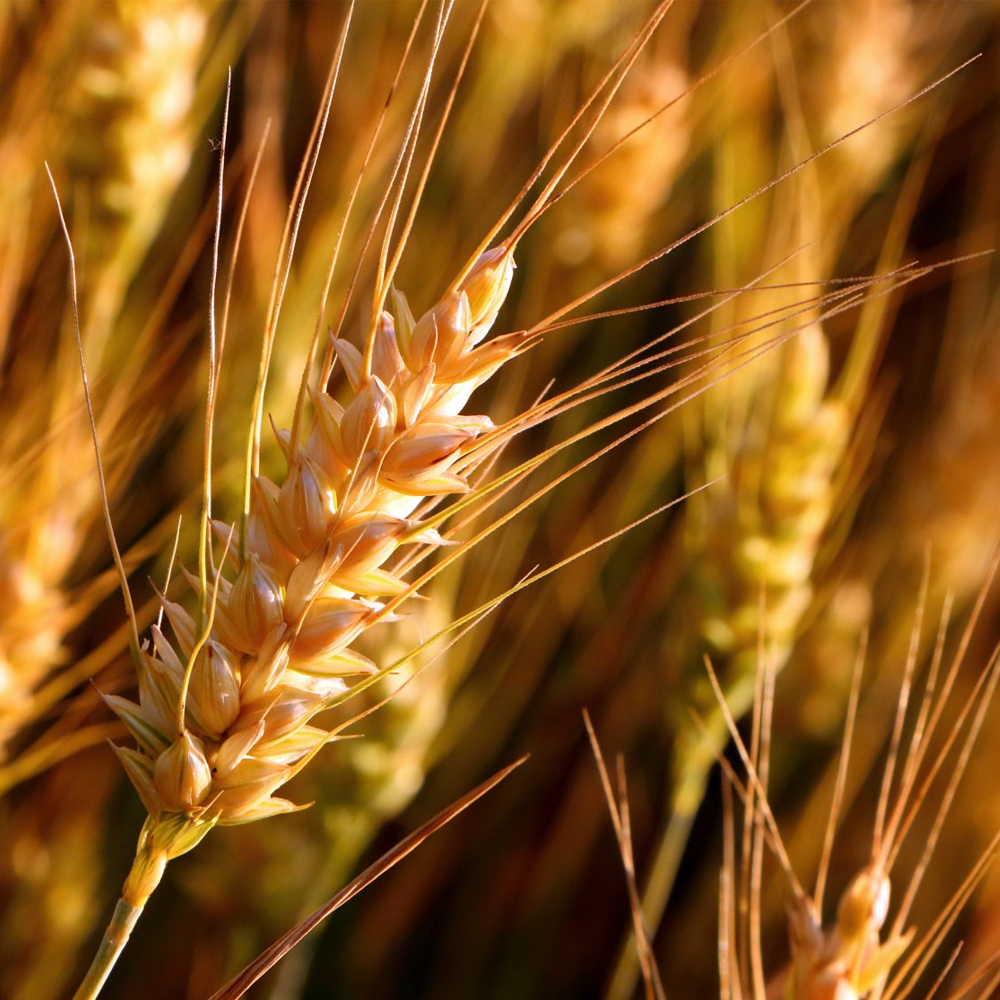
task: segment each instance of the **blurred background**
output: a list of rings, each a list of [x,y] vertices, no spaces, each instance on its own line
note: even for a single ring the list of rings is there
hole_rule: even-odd
[[[502,418],[581,380],[682,323],[682,341],[720,344],[798,302],[795,316],[758,335],[798,332],[573,477],[438,578],[409,616],[366,652],[382,664],[530,573],[573,554],[690,489],[714,485],[508,601],[360,726],[365,738],[329,749],[288,790],[308,811],[214,834],[171,867],[106,990],[107,998],[206,998],[273,939],[432,814],[523,753],[532,758],[500,787],[337,914],[249,994],[257,998],[630,998],[626,881],[580,714],[587,707],[606,753],[625,756],[636,864],[668,996],[714,996],[722,829],[715,755],[726,743],[701,662],[709,654],[738,717],[750,710],[761,642],[777,670],[770,797],[802,883],[814,879],[858,643],[871,633],[847,802],[830,878],[830,906],[868,856],[877,791],[926,564],[931,568],[916,663],[926,669],[943,607],[951,609],[946,653],[956,651],[1000,535],[1000,363],[997,243],[1000,238],[1000,25],[995,2],[679,3],[672,5],[579,159],[585,166],[661,108],[667,108],[566,193],[523,242],[500,333],[524,328],[704,224],[843,135],[906,100],[977,53],[981,57],[933,91],[847,140],[582,308],[587,313],[667,300],[666,305],[560,328],[481,391],[475,409]],[[341,2],[162,0],[75,3],[6,0],[0,21],[0,635],[0,995],[18,1000],[68,997],[89,960],[126,873],[144,812],[105,741],[123,738],[90,685],[125,694],[132,683],[122,611],[106,543],[72,332],[66,253],[42,162],[48,161],[67,212],[78,261],[81,324],[116,525],[143,622],[154,620],[178,521],[194,524],[200,480],[214,187],[227,69],[233,67],[222,242],[224,274],[258,148],[262,151],[233,280],[215,476],[220,517],[238,511],[243,437],[284,216],[347,10]],[[638,0],[492,0],[397,278],[416,311],[429,307],[654,7]],[[290,277],[266,406],[286,426],[344,208],[418,11],[416,2],[358,3]],[[911,918],[927,928],[1000,826],[995,766],[1000,740],[989,717]],[[417,95],[429,37],[425,20],[389,111],[343,245],[353,266]],[[1000,948],[1000,878],[988,878],[944,946],[968,940],[953,981]],[[586,404],[516,439],[500,461],[507,468],[651,391],[641,385]],[[942,265],[912,284],[828,316],[816,298],[847,280],[912,264]],[[788,962],[784,876],[765,866],[764,955],[772,976]],[[439,114],[480,5],[455,4],[429,96]],[[995,595],[989,591],[954,696],[960,706],[998,639]],[[610,431],[560,453],[549,477],[611,440]],[[323,317],[333,323],[346,287],[340,276]],[[194,532],[180,531],[179,560],[193,564]],[[365,317],[365,272],[346,329]],[[268,442],[263,466],[280,476],[281,450]],[[765,274],[769,290],[726,295]],[[521,483],[504,510],[538,487]],[[683,379],[691,361],[661,377]]]

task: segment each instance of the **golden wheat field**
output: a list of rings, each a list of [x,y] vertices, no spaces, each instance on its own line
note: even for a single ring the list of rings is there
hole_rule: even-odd
[[[992,996],[1000,986],[1000,710],[993,703],[1000,657],[1000,6],[980,0],[2,0],[0,27],[0,997],[5,1000],[468,999],[954,1000]]]

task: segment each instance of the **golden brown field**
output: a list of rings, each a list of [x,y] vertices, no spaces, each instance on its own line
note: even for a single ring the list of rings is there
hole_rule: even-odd
[[[988,0],[665,1],[639,0],[5,0],[0,22],[0,997],[18,1000],[273,998],[862,1000],[990,997],[1000,982],[1000,788],[997,777],[1000,347],[1000,19]]]

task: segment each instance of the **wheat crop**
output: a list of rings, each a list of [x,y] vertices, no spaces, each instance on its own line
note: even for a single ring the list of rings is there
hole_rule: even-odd
[[[0,187],[0,679],[1,993],[23,1000],[110,997],[236,996],[283,958],[255,995],[409,997],[771,997],[988,995],[996,967],[989,867],[996,813],[990,802],[992,594],[984,589],[957,644],[947,620],[969,616],[991,543],[995,186],[995,18],[986,4],[603,2],[172,3],[120,0],[73,6],[16,0],[0,11],[3,183]],[[579,718],[586,706],[595,732],[629,762],[629,794],[604,771],[610,829]],[[925,561],[921,609],[943,609],[940,628],[911,631],[909,602]],[[865,672],[852,667],[861,630],[871,632]]]

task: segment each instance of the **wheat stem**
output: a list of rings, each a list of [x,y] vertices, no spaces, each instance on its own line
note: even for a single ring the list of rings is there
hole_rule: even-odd
[[[89,970],[74,996],[74,1000],[94,1000],[99,994],[125,946],[149,898],[161,880],[169,855],[167,849],[156,834],[154,827],[148,821],[142,831],[132,868]]]
[[[94,1000],[99,994],[126,944],[145,904],[133,905],[119,899],[96,955],[85,978],[74,996],[74,1000]]]

